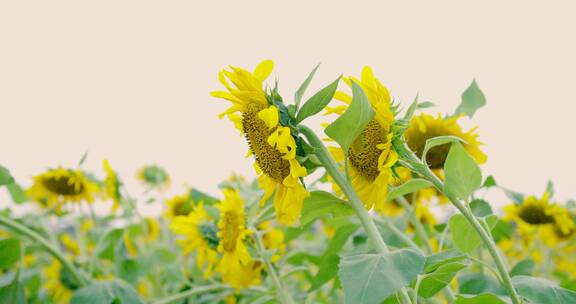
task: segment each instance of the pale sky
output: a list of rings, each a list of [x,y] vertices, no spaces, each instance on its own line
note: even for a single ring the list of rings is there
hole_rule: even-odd
[[[477,112],[472,125],[478,125],[488,162],[483,168],[485,174],[494,174],[499,183],[521,192],[541,195],[548,179],[554,180],[558,199],[576,198],[576,153],[574,116],[576,103],[573,87],[576,82],[575,4],[569,1],[548,1],[537,4],[524,1],[443,2],[397,3],[387,5],[380,1],[226,1],[101,1],[89,3],[75,1],[25,2],[0,2],[0,164],[9,167],[20,183],[29,185],[31,176],[50,166],[74,166],[85,151],[90,151],[85,167],[102,174],[101,160],[105,158],[122,174],[133,194],[143,191],[134,180],[135,171],[144,164],[156,163],[165,167],[172,175],[173,186],[166,195],[181,192],[189,185],[214,193],[218,183],[234,172],[253,177],[252,161],[244,158],[247,147],[230,122],[216,118],[229,104],[209,96],[209,92],[219,88],[217,71],[230,64],[252,69],[262,59],[273,59],[276,63],[274,74],[280,81],[280,90],[286,100],[291,100],[295,90],[318,61],[323,63],[308,92],[328,84],[340,74],[358,75],[363,65],[370,65],[395,98],[407,105],[418,92],[421,98],[435,103],[439,112],[452,112],[459,103],[462,92],[474,77],[487,97],[488,106]],[[6,195],[0,192],[0,206],[6,206]]]

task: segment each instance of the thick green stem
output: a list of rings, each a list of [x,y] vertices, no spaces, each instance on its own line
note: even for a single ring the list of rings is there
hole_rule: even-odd
[[[346,178],[338,168],[338,165],[332,157],[323,143],[312,130],[305,126],[301,125],[300,127],[300,131],[307,139],[310,145],[315,149],[315,153],[327,172],[348,198],[351,206],[360,220],[369,238],[376,248],[379,253],[388,253],[389,250],[372,218],[364,207],[364,205],[351,185]],[[399,297],[402,303],[411,303],[411,300],[405,288],[402,288],[399,292]]]
[[[169,296],[169,297],[152,302],[152,304],[167,304],[176,302],[197,294],[202,294],[213,291],[224,289],[231,289],[228,285],[216,284],[212,285],[198,287],[188,290],[184,291],[180,293]]]
[[[80,273],[72,263],[65,258],[63,253],[49,241],[34,231],[27,227],[11,219],[4,216],[5,215],[0,215],[0,224],[12,230],[25,236],[38,243],[43,247],[67,269],[71,274],[76,282],[82,287],[87,285],[87,283]]]
[[[270,276],[276,288],[277,295],[281,303],[286,304],[293,304],[295,303],[292,298],[290,294],[286,291],[274,267],[268,257],[264,253],[265,248],[262,241],[261,236],[257,231],[255,235],[258,250],[260,255],[264,261],[265,265]]]
[[[512,284],[510,276],[505,263],[497,248],[495,243],[489,231],[483,227],[479,221],[465,205],[458,199],[449,193],[444,192],[443,182],[408,148],[404,142],[394,141],[394,148],[399,154],[411,167],[414,171],[432,183],[437,190],[443,193],[460,212],[473,227],[480,236],[483,242],[493,259],[499,273],[504,286],[507,290],[511,299],[514,304],[518,304],[523,303]]]

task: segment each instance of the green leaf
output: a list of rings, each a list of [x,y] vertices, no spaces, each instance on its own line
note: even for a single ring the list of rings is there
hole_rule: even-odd
[[[526,259],[519,261],[510,271],[510,276],[512,277],[520,275],[531,275],[535,265],[534,261],[531,259]]]
[[[10,268],[19,261],[21,254],[21,249],[20,240],[15,238],[10,238],[8,239],[0,240],[0,269],[8,269]]]
[[[407,122],[409,122],[417,108],[419,108],[418,97],[418,95],[416,95],[416,96],[411,104],[407,110],[405,114],[403,119]]]
[[[511,224],[507,222],[500,220],[498,220],[492,230],[492,235],[495,241],[497,242],[503,239],[510,239],[513,233],[513,228]]]
[[[464,260],[467,257],[459,251],[455,249],[451,249],[435,254],[426,257],[425,266],[425,273],[429,273],[435,271],[439,267],[445,264],[457,262]]]
[[[491,276],[481,273],[471,273],[467,274],[458,276],[459,292],[463,294],[473,294],[475,295],[485,293],[493,293],[499,295],[506,295],[507,293],[505,289],[501,285],[498,280]]]
[[[296,92],[295,93],[295,104],[296,108],[298,108],[301,102],[303,96],[310,83],[314,76],[320,65],[320,62],[309,74],[305,80],[300,86]]]
[[[451,148],[448,154],[444,168],[445,170],[445,180],[444,187],[445,191],[463,200],[467,200],[474,190],[480,187],[482,180],[481,171],[477,164],[460,143],[453,143]]]
[[[450,218],[449,222],[449,226],[454,244],[457,249],[464,253],[470,253],[480,245],[481,241],[480,237],[469,222],[466,219],[463,215],[459,214],[455,214]]]
[[[303,202],[302,214],[300,220],[301,226],[305,226],[319,218],[324,217],[335,218],[344,216],[348,216],[354,213],[353,209],[344,201],[327,192],[321,191],[312,191],[308,197]]]
[[[431,182],[423,179],[415,178],[416,179],[411,179],[399,186],[394,188],[389,192],[387,196],[386,201],[391,201],[398,197],[411,193],[418,191],[422,189],[428,188],[433,186]]]
[[[456,136],[448,135],[450,136],[439,136],[431,138],[426,140],[425,146],[422,154],[421,159],[425,161],[427,160],[427,154],[430,149],[452,143],[461,142],[465,142],[464,140]]]
[[[28,200],[24,190],[18,184],[14,182],[14,183],[9,184],[6,186],[12,199],[14,203],[19,204],[26,202]]]
[[[88,151],[84,151],[86,152],[84,153],[79,161],[78,165],[81,166],[83,165],[86,160],[88,155]]]
[[[334,81],[330,84],[319,91],[307,100],[302,107],[298,112],[296,119],[296,123],[300,123],[302,121],[306,118],[318,113],[324,109],[328,105],[332,99],[337,89],[341,76]]]
[[[13,276],[13,278],[9,284],[0,287],[0,304],[23,304],[27,303],[26,298],[26,294],[24,285],[18,279],[19,276],[16,272]]]
[[[126,259],[121,262],[118,266],[118,276],[124,280],[132,284],[136,284],[137,282],[140,271],[140,266],[137,260],[133,259]]]
[[[491,207],[487,201],[480,199],[476,199],[471,202],[470,203],[470,207],[474,215],[478,217],[483,217],[488,216],[493,214],[493,211]]]
[[[342,256],[340,264],[339,275],[344,291],[346,303],[371,304],[378,304],[401,288],[406,286],[418,276],[422,272],[424,265],[424,257],[417,252],[409,249],[402,249],[392,253],[380,254],[362,254]]]
[[[506,302],[501,299],[496,295],[488,293],[484,293],[479,295],[473,296],[458,295],[453,303],[454,304],[507,304],[507,302]]]
[[[529,276],[520,275],[512,278],[512,284],[517,289],[518,293],[528,301],[528,303],[576,303],[576,292],[563,288],[552,282],[542,278],[538,278]]]
[[[0,165],[0,186],[10,184],[14,182],[14,180],[10,173],[8,169]]]
[[[418,290],[418,294],[424,298],[428,298],[433,296],[442,289],[450,283],[452,279],[456,276],[457,272],[468,266],[466,264],[455,262],[457,263],[451,263],[445,264],[441,266],[433,272],[425,275],[421,282]]]
[[[497,184],[493,176],[491,175],[489,176],[488,176],[484,182],[483,187],[488,188],[492,187],[497,186]]]
[[[546,192],[548,193],[550,198],[552,198],[553,197],[555,192],[554,189],[554,185],[552,181],[550,180],[549,180],[546,187]]]
[[[118,228],[110,230],[106,233],[98,244],[96,248],[96,253],[98,257],[112,261],[114,261],[116,255],[116,251],[120,246],[124,232],[123,229]]]
[[[425,101],[423,102],[418,104],[418,108],[421,109],[429,108],[432,107],[436,106],[435,104],[429,101]]]
[[[341,227],[336,232],[330,241],[327,248],[322,256],[318,272],[312,281],[312,285],[310,291],[317,289],[337,275],[337,271],[340,260],[338,254],[349,238],[357,229],[359,225],[353,224]]]
[[[522,204],[522,203],[524,199],[524,195],[520,193],[508,189],[502,188],[501,188],[504,192],[507,197],[515,203],[518,204]]]
[[[325,129],[325,133],[339,144],[346,155],[351,145],[361,133],[374,116],[374,112],[370,103],[368,100],[366,95],[360,86],[354,82],[352,82],[352,88],[353,96],[351,104],[346,111]]]
[[[189,196],[194,202],[195,203],[202,201],[204,205],[212,205],[216,204],[219,200],[216,198],[197,189],[193,188],[189,191]]]
[[[472,118],[475,113],[478,109],[482,107],[486,104],[486,100],[484,95],[478,86],[475,79],[463,93],[461,97],[461,103],[456,110],[455,115],[463,114],[463,113]]]
[[[70,301],[70,304],[98,304],[106,303],[137,304],[143,304],[144,302],[138,295],[136,291],[129,285],[121,281],[115,280],[113,281],[103,281],[97,282],[92,285],[79,289],[75,292]]]

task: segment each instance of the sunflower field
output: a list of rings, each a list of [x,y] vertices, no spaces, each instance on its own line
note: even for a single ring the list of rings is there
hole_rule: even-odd
[[[236,174],[221,182],[218,193],[209,193],[194,187],[179,195],[152,203],[132,195],[110,161],[102,160],[101,170],[93,173],[83,167],[86,154],[75,167],[53,166],[27,180],[15,180],[10,172],[18,169],[0,166],[0,190],[13,200],[0,213],[0,303],[71,303],[76,304],[123,303],[183,304],[188,303],[308,303],[391,304],[446,303],[463,304],[576,303],[576,202],[555,200],[552,182],[536,193],[518,193],[498,183],[497,177],[482,175],[481,166],[487,160],[477,128],[464,128],[462,120],[473,120],[474,113],[487,103],[476,80],[462,93],[460,105],[450,114],[435,113],[434,104],[416,99],[407,105],[395,101],[370,67],[364,67],[358,76],[340,76],[315,93],[306,92],[319,66],[313,69],[295,93],[286,95],[270,76],[275,64],[266,59],[251,70],[232,66],[221,70],[217,77],[221,85],[211,96],[230,105],[219,117],[238,130],[241,137],[229,140],[244,140],[257,177],[254,181]],[[152,197],[170,187],[170,172],[157,165],[144,166],[136,175]],[[503,192],[508,199],[502,209],[486,199],[487,192]],[[143,215],[141,207],[153,203],[159,206],[156,216]],[[104,201],[113,202],[107,214],[94,211],[96,205]],[[307,126],[313,116],[323,127]]]

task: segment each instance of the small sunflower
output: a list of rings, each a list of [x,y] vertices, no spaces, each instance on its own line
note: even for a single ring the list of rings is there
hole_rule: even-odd
[[[59,261],[53,260],[51,264],[43,269],[44,281],[43,286],[47,289],[48,293],[52,299],[57,303],[68,303],[74,291],[79,288],[79,286],[74,279],[72,275],[69,271],[62,267]]]
[[[478,136],[475,132],[477,128],[473,128],[465,133],[458,123],[458,119],[463,116],[445,117],[439,115],[435,117],[427,114],[421,114],[413,117],[408,127],[404,133],[405,138],[409,147],[421,158],[427,140],[439,136],[455,136],[465,141],[464,147],[471,156],[480,164],[484,163],[487,157],[478,147],[483,144],[477,140]],[[450,144],[445,144],[431,148],[427,153],[426,161],[432,170],[443,169],[450,148]]]
[[[181,215],[173,217],[170,229],[175,233],[185,237],[177,242],[183,246],[184,254],[188,254],[196,249],[197,252],[197,263],[198,267],[205,268],[204,272],[206,277],[210,276],[217,257],[217,247],[219,243],[215,226],[212,219],[205,210],[202,203],[200,203],[192,208],[188,215]]]
[[[177,216],[185,216],[189,214],[193,209],[194,203],[188,194],[183,195],[178,195],[166,200],[165,204],[168,206],[164,212],[165,217],[170,220]]]
[[[104,181],[104,185],[106,194],[109,199],[112,199],[113,203],[112,209],[112,213],[115,213],[118,208],[119,208],[121,200],[121,196],[120,189],[121,184],[117,174],[112,168],[107,160],[103,160],[103,165],[107,175]]]
[[[281,99],[276,92],[267,95],[263,88],[263,82],[271,73],[274,65],[272,61],[267,60],[261,62],[252,73],[241,68],[233,67],[229,70],[222,70],[219,74],[219,80],[226,87],[227,91],[216,91],[211,93],[212,96],[232,101],[232,106],[223,113],[220,117],[227,116],[245,137],[249,146],[249,153],[254,155],[255,161],[254,168],[259,175],[258,180],[265,193],[261,201],[262,204],[275,193],[274,204],[278,221],[284,224],[293,224],[299,217],[304,199],[309,194],[298,180],[308,175],[306,168],[302,167],[296,158],[296,142],[289,126],[284,125],[280,118],[279,107],[283,107]]]
[[[393,135],[392,127],[394,123],[394,110],[389,92],[374,75],[370,67],[364,67],[361,74],[361,80],[353,77],[343,79],[351,87],[353,82],[357,83],[364,91],[374,111],[375,115],[349,149],[348,156],[349,171],[353,186],[364,203],[367,209],[374,207],[380,211],[384,211],[384,203],[388,190],[388,186],[392,181],[392,166],[396,164],[398,156],[391,146]],[[336,92],[335,98],[347,104],[327,109],[327,114],[333,113],[340,114],[344,113],[352,100],[351,96],[342,92]],[[338,162],[344,162],[344,153],[340,148],[331,146],[330,150]]]
[[[224,200],[219,203],[220,217],[218,224],[219,230],[217,234],[219,241],[217,250],[223,254],[216,268],[218,272],[222,274],[223,281],[230,284],[237,290],[244,288],[257,283],[261,279],[259,274],[262,267],[261,263],[253,260],[248,251],[245,242],[246,237],[252,232],[245,228],[245,220],[244,203],[237,191],[232,189],[224,189]]]
[[[27,195],[36,201],[48,208],[54,208],[59,211],[65,205],[69,203],[79,203],[83,201],[92,203],[99,191],[99,187],[97,183],[90,179],[80,170],[76,170],[60,168],[50,169],[43,173],[34,177],[34,183],[27,191]]]
[[[137,173],[137,177],[143,184],[151,189],[163,190],[167,188],[170,184],[170,177],[166,170],[160,166],[154,165],[148,165],[141,168]]]

